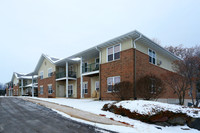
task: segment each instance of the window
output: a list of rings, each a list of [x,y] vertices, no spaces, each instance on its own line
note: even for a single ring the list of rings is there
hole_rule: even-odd
[[[73,95],[73,85],[71,84],[69,85],[68,86],[68,95],[71,96]]]
[[[53,73],[52,72],[52,68],[49,68],[48,71],[48,77],[51,77]]]
[[[107,52],[108,56],[108,58],[107,56],[108,60],[108,61],[112,61],[115,60],[120,59],[120,44],[113,46],[108,48],[107,50],[108,54]]]
[[[88,92],[88,83],[83,83],[83,91],[86,95]]]
[[[99,58],[96,58],[95,61],[95,70],[99,70]]]
[[[156,64],[156,55],[155,51],[154,51],[150,49],[149,50],[148,52],[149,56],[149,62],[153,64]]]
[[[52,85],[48,85],[48,93],[51,94],[53,93]]]
[[[108,77],[107,80],[107,86],[108,86],[107,90],[108,92],[112,92],[113,87],[115,84],[120,82],[120,76],[117,76],[113,77]]]
[[[82,65],[84,66],[84,70],[82,71],[87,72],[88,72],[88,63],[86,62]]]
[[[98,92],[99,88],[99,81],[96,81],[95,84],[95,90],[97,90]]]
[[[156,94],[155,83],[155,79],[151,79],[151,87],[150,85],[151,89],[151,93],[153,94]]]
[[[43,79],[43,72],[44,71],[40,72],[40,79]]]
[[[40,86],[40,93],[42,96],[43,92],[43,86]]]

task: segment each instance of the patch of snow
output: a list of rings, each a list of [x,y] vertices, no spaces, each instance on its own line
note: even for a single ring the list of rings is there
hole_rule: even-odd
[[[135,112],[140,114],[149,115],[153,115],[157,113],[157,112],[164,111],[170,111],[176,113],[185,113],[189,116],[197,118],[200,118],[200,109],[191,108],[183,106],[171,104],[164,103],[152,101],[138,100],[128,100],[126,101],[122,101],[115,104],[113,104],[117,106],[117,107],[121,106],[126,109],[130,110],[131,112]]]
[[[95,101],[91,99],[76,99],[56,98],[47,98],[29,97],[31,98],[41,100],[68,106],[85,111],[93,113],[99,115],[106,115],[104,116],[108,118],[112,118],[116,121],[124,122],[134,126],[133,128],[127,127],[118,126],[110,125],[106,125],[94,123],[74,118],[64,113],[60,112],[63,116],[70,118],[74,120],[99,127],[110,130],[122,133],[130,133],[128,132],[137,133],[145,133],[143,132],[150,133],[178,133],[176,132],[185,133],[191,132],[194,133],[199,133],[199,131],[194,129],[191,129],[187,126],[179,126],[161,127],[153,124],[149,124],[136,120],[130,119],[130,118],[115,114],[108,111],[105,111],[101,110],[104,104],[116,102],[114,101]],[[138,110],[142,111],[142,107],[138,107]],[[190,130],[183,130],[180,128],[186,128]],[[160,127],[162,129],[157,129],[156,127]],[[140,100],[140,101],[142,105],[142,100]],[[151,103],[152,103],[152,101],[148,101]],[[134,107],[137,108],[137,107],[138,106]],[[159,103],[162,104],[164,103]],[[131,106],[130,104],[129,107]]]

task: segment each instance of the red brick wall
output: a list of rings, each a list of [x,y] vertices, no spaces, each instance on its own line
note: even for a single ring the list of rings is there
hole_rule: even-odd
[[[19,86],[20,85],[15,86],[14,84],[13,89],[13,96],[19,96],[20,95]]]
[[[132,83],[134,83],[134,49],[127,49],[129,50],[122,51],[120,56],[120,60],[118,60],[110,62],[103,64],[102,63],[100,69],[101,79],[101,83],[100,81],[101,87],[101,98],[104,99],[108,99],[112,100],[117,99],[113,97],[111,93],[107,92],[107,79],[108,77],[119,76],[121,81],[129,81]],[[154,74],[159,77],[162,78],[162,74],[163,74],[169,71],[156,65],[149,63],[149,56],[137,50],[136,51],[136,74],[137,80],[143,76],[144,76],[151,73]],[[172,90],[168,86],[167,89],[166,93],[163,94],[161,98],[177,98],[177,97]],[[133,90],[134,89],[130,90],[130,94],[132,97],[133,99]],[[186,98],[189,98],[187,94]]]
[[[84,94],[84,98],[91,98],[91,78],[89,77],[84,76],[83,78],[83,82],[88,82],[88,93],[86,94]],[[81,88],[80,83],[80,78],[77,78],[77,98],[81,98],[81,94],[79,93],[81,93],[80,88]]]
[[[52,73],[54,74],[50,77],[43,79],[38,78],[38,97],[42,97],[46,98],[51,97],[55,98],[56,96],[56,86],[55,73]],[[48,85],[51,84],[52,84],[53,93],[51,94],[48,93]],[[43,86],[43,95],[40,94],[40,86]]]
[[[133,83],[133,76],[134,58],[134,53],[133,49],[130,49],[120,52],[120,59],[115,61],[110,62],[103,64],[101,64],[100,71],[100,75],[101,83],[100,81],[101,91],[101,98],[104,99],[115,99],[112,95],[111,93],[107,92],[107,78],[110,77],[116,76],[120,76],[120,81],[131,81],[129,82]],[[133,90],[130,90],[130,95],[134,96],[133,95]]]
[[[147,74],[154,74],[162,79],[162,75],[168,72],[169,72],[169,71],[160,67],[156,65],[150,64],[149,61],[149,56],[139,51],[135,52],[137,53],[137,61],[136,65],[137,71],[137,79],[138,79],[143,76]],[[166,86],[167,90],[165,93],[161,95],[161,98],[178,98],[176,94],[174,94],[173,90],[168,86]],[[190,98],[188,94],[188,92],[186,92],[185,98],[187,99],[191,99]]]

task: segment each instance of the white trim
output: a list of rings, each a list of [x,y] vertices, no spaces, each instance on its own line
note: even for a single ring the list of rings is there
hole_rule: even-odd
[[[114,47],[118,45],[120,45],[120,51],[119,51],[121,54],[121,43],[117,43],[117,44],[110,46],[105,49],[107,49],[106,56],[106,62],[110,62],[118,60],[120,60],[120,58],[115,60],[114,57]],[[113,60],[112,61],[108,61],[108,49],[110,48],[113,47]],[[121,58],[121,55],[120,56]]]
[[[99,73],[99,70],[95,71],[89,72],[87,72],[81,75],[83,76],[95,74]]]

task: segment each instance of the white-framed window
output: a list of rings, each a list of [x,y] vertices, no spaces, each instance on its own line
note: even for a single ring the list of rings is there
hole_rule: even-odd
[[[97,90],[98,91],[100,87],[99,82],[100,81],[95,81],[95,90]]]
[[[42,95],[44,90],[42,85],[41,87],[40,85],[40,94]]]
[[[95,69],[98,70],[99,70],[99,58],[96,58],[95,61]]]
[[[53,73],[52,70],[52,68],[49,68],[48,71],[48,77],[51,77]]]
[[[107,92],[112,92],[113,88],[113,87],[115,84],[120,82],[120,76],[116,76],[114,77],[108,77],[107,80],[107,85],[108,89],[107,87]]]
[[[156,64],[156,52],[151,49],[148,49],[149,61],[150,63],[155,64]]]
[[[84,70],[82,71],[87,72],[89,71],[88,67],[88,63],[86,62],[83,63]]]
[[[48,85],[48,93],[51,94],[53,93],[52,85],[50,85],[52,84]]]
[[[89,83],[85,82],[83,84],[83,90],[84,94],[87,94],[88,92],[88,84]]]
[[[68,87],[68,95],[71,96],[73,95],[73,84],[69,84]]]
[[[40,73],[40,79],[43,79],[44,72],[42,70]]]
[[[119,59],[120,59],[120,58],[121,44],[118,44],[107,48],[107,61],[110,62],[108,61],[113,61]]]

